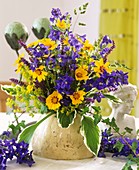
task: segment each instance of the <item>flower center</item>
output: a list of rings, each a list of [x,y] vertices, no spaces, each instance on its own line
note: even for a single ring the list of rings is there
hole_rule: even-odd
[[[105,69],[104,66],[100,66],[100,71],[103,73]]]
[[[79,72],[75,75],[79,78],[82,78],[83,77],[82,73]]]
[[[35,71],[37,75],[41,75],[42,73],[43,72],[39,69],[38,69]]]
[[[55,95],[51,100],[51,101],[53,104],[57,104],[58,103],[58,99]]]
[[[73,94],[74,99],[77,100],[81,97],[80,96],[79,93],[75,92]]]

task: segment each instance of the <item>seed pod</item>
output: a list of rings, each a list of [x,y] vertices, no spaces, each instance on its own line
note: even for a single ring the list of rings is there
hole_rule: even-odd
[[[35,20],[32,27],[32,30],[35,36],[39,39],[45,38],[49,36],[48,35],[50,31],[50,23],[48,19],[46,18],[39,18]]]
[[[26,41],[28,38],[28,31],[26,26],[21,23],[17,22],[13,22],[9,24],[8,24],[5,29],[5,37],[7,41],[7,42],[13,50],[14,50],[18,51],[21,47],[21,45],[19,44],[18,40],[22,40],[23,42],[27,42]]]

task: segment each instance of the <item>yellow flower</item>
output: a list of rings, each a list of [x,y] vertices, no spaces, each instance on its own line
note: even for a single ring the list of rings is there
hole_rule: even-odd
[[[56,25],[57,27],[63,30],[67,29],[70,25],[71,24],[68,24],[64,21],[66,20],[62,20],[58,19]]]
[[[84,45],[83,48],[83,50],[87,51],[91,51],[95,49],[94,48],[92,44],[90,44],[88,40],[86,40],[83,45]]]
[[[111,70],[109,67],[109,62],[104,63],[103,59],[102,58],[98,61],[95,61],[95,66],[97,67],[94,67],[94,71],[96,72],[97,76],[98,76],[104,72],[105,69],[108,73],[112,71]]]
[[[82,67],[81,67],[75,70],[75,76],[76,80],[80,80],[79,81],[83,80],[87,80],[88,78],[87,74],[89,73]]]
[[[72,101],[73,106],[74,105],[79,104],[81,104],[84,99],[84,95],[87,94],[82,90],[75,92],[71,95],[69,95]]]
[[[27,48],[36,46],[37,44],[38,46],[38,40],[36,41],[31,43],[27,45]]]
[[[47,105],[49,109],[54,110],[58,109],[61,105],[59,101],[62,99],[62,95],[56,91],[53,92],[53,93],[46,98],[46,105]]]
[[[39,39],[39,43],[44,44],[46,46],[48,46],[49,50],[54,50],[57,46],[56,42],[51,40],[50,38],[44,38],[40,40]]]
[[[67,37],[66,36],[63,40],[64,45],[69,45],[69,41],[68,43],[69,38]]]
[[[36,79],[37,78],[40,83],[41,81],[46,79],[44,78],[49,74],[45,71],[44,70],[45,67],[44,66],[40,66],[38,69],[37,67],[35,71],[33,71],[31,70],[30,72],[34,79]]]
[[[16,65],[20,63],[21,63],[21,59],[24,57],[24,53],[22,53],[22,55],[21,53],[15,61],[14,65]]]
[[[29,93],[33,90],[33,86],[29,84],[27,87],[27,93]]]

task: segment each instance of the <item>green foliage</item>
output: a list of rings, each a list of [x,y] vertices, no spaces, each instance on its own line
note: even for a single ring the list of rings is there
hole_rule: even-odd
[[[77,13],[81,14],[85,14],[89,3],[85,3],[85,4],[81,6],[77,9],[75,7],[74,12],[74,14],[77,15],[79,14]]]
[[[9,85],[1,85],[1,89],[7,93],[8,94],[13,96],[16,95],[16,90],[13,86]]]
[[[31,125],[23,130],[19,135],[18,138],[18,142],[25,141],[23,142],[30,143],[32,137],[34,133],[34,132],[39,125],[45,120],[49,117],[54,114],[53,112],[48,114],[46,115],[48,116],[46,116],[42,119],[36,123],[32,125]]]
[[[132,151],[135,152],[136,152],[136,150],[138,147],[138,145],[136,141],[135,140],[132,144]]]
[[[139,170],[139,157],[133,157],[133,155],[129,155],[128,158],[128,160],[122,169],[123,170],[133,170],[132,165],[136,165],[137,169],[138,170]]]
[[[132,69],[130,68],[128,68],[125,64],[121,64],[121,63],[115,61],[115,63],[110,65],[113,67],[119,67],[124,68],[130,70]]]
[[[109,94],[105,94],[105,92],[103,95],[110,100],[116,103],[122,103],[122,100],[121,99]]]
[[[108,125],[114,129],[115,131],[115,132],[119,133],[119,127],[117,126],[114,118],[113,117],[111,121],[108,117],[107,119],[101,121],[104,123],[106,123],[106,125]]]
[[[124,145],[125,144],[123,144],[119,141],[117,141],[114,147],[115,148],[117,148],[119,152],[123,149]]]
[[[130,134],[132,134],[130,133],[134,130],[128,127],[125,127],[126,132]]]
[[[68,128],[73,122],[76,115],[76,110],[70,113],[66,112],[63,113],[59,112],[57,114],[58,121],[61,127],[64,128]]]
[[[86,26],[86,24],[84,23],[79,22],[79,25],[82,26]]]
[[[94,119],[94,122],[95,126],[101,121],[102,117],[102,115],[97,113],[93,115]]]
[[[99,114],[101,110],[101,107],[99,106],[91,106],[97,114]]]
[[[21,131],[21,129],[25,128],[26,124],[25,126],[25,122],[23,119],[21,122],[16,125],[12,124],[9,125],[9,127],[12,131],[12,133],[13,137],[17,137],[18,135]]]
[[[92,117],[87,116],[83,115],[81,123],[82,123],[81,126],[81,133],[84,138],[84,142],[87,148],[95,155],[97,155],[100,145],[100,140],[101,142],[100,135],[100,130],[98,126],[94,124],[94,121]]]

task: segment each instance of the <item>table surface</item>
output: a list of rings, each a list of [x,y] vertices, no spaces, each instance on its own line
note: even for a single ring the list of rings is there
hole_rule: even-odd
[[[96,157],[88,159],[78,160],[55,160],[43,158],[38,157],[34,155],[33,157],[36,163],[31,167],[31,168],[24,164],[22,165],[16,164],[16,160],[8,161],[6,170],[100,170],[103,168],[105,168],[105,170],[121,170],[124,165],[126,162],[126,158],[113,158],[112,159],[111,154],[108,154],[106,158],[98,158]],[[12,116],[9,116],[4,113],[0,113],[0,133],[7,128],[8,124],[13,118]],[[28,122],[36,120],[38,120],[39,116],[40,115],[36,115],[34,118],[30,118],[27,114],[22,115],[22,119],[27,121]],[[133,169],[136,169],[135,165],[134,167],[133,165]]]

